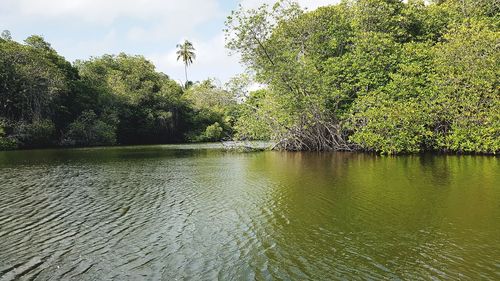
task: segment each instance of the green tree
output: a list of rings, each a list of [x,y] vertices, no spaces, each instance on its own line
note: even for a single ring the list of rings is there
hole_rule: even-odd
[[[186,40],[181,44],[177,44],[177,46],[176,46],[178,49],[176,53],[177,55],[177,60],[182,60],[184,64],[185,68],[185,71],[186,87],[188,82],[187,69],[188,66],[193,63],[193,62],[196,58],[195,49],[193,45],[190,41]]]
[[[36,120],[30,123],[21,121],[16,123],[14,127],[13,136],[16,140],[19,146],[24,147],[42,147],[53,146],[57,144],[56,129],[53,121],[48,119],[42,120]]]
[[[250,92],[244,103],[239,108],[239,116],[235,124],[236,136],[238,139],[249,140],[263,140],[276,139],[276,134],[280,134],[274,130],[280,127],[272,113],[274,103],[269,94],[269,90],[262,89],[256,91]]]
[[[331,92],[325,86],[323,72],[324,61],[330,56],[343,56],[352,36],[351,26],[343,12],[345,6],[324,7],[309,13],[304,13],[297,4],[279,0],[273,7],[265,5],[255,10],[236,10],[227,20],[226,38],[228,38],[227,47],[240,53],[243,61],[255,75],[257,82],[268,85],[268,91],[266,95],[267,105],[259,110],[260,114],[269,113],[267,117],[261,119],[272,120],[273,130],[273,139],[279,143],[279,148],[299,150],[349,149],[335,113],[329,105],[334,99]]]
[[[11,32],[8,30],[3,30],[0,36],[1,39],[6,40],[12,40]]]
[[[241,107],[236,127],[240,138],[257,138],[268,137],[277,142],[279,148],[294,150],[360,149],[392,154],[428,150],[493,153],[498,152],[498,102],[498,6],[489,1],[438,1],[426,4],[419,0],[404,1],[394,0],[354,0],[308,12],[302,11],[295,2],[279,1],[273,6],[264,5],[257,9],[247,10],[241,8],[231,14],[226,23],[227,48],[240,54],[249,71],[255,74],[256,81],[267,86],[266,90],[249,95]]]
[[[0,41],[0,108],[1,106],[0,116],[12,121],[32,122],[32,121],[52,118],[55,112],[55,103],[58,97],[68,91],[69,85],[65,71],[53,59],[57,54],[51,49],[42,49],[28,45],[23,45],[13,41]],[[42,38],[38,36],[39,42],[44,42]]]
[[[388,154],[418,152],[429,147],[428,141],[432,137],[431,96],[431,91],[429,87],[431,83],[431,76],[434,71],[432,63],[433,57],[432,47],[427,43],[405,44],[401,52],[399,61],[394,72],[389,74],[388,79],[379,87],[357,98],[349,112],[346,127],[352,131],[350,141],[357,144],[365,150],[382,152]]]
[[[91,110],[83,112],[73,123],[71,123],[63,141],[63,145],[80,146],[89,146],[112,145],[116,143],[116,125],[117,121],[115,116],[103,116],[99,117]]]
[[[237,103],[234,95],[220,86],[214,79],[209,79],[195,84],[187,90],[184,94],[185,99],[189,102],[194,110],[191,120],[193,127],[189,134],[188,138],[194,141],[220,140],[222,137],[232,135],[232,128],[236,120],[237,108]],[[214,134],[221,128],[221,133]]]
[[[453,25],[448,33],[444,37],[444,41],[439,43],[435,47],[436,56],[434,62],[436,72],[433,78],[433,110],[435,118],[435,149],[448,151],[469,152],[496,153],[500,151],[500,98],[499,85],[500,69],[499,65],[500,57],[500,32],[496,26],[491,24],[487,21],[472,19],[460,24]]]
[[[87,108],[95,111],[98,115],[106,111],[114,112],[119,120],[117,127],[117,139],[119,143],[128,144],[177,142],[183,140],[184,131],[189,127],[181,118],[183,111],[191,110],[186,106],[187,102],[181,97],[182,91],[180,86],[163,73],[156,72],[153,64],[141,56],[131,56],[122,53],[116,56],[106,55],[86,61],[81,61],[77,63],[80,74],[86,85],[90,85],[95,92],[98,100],[94,108]]]
[[[6,121],[2,119],[0,119],[0,151],[3,150],[8,150],[17,148],[17,141],[13,138],[8,136],[6,131],[5,129],[9,126],[6,125]]]

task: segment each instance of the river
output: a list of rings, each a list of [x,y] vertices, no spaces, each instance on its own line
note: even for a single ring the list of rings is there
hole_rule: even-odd
[[[263,152],[241,153],[221,151],[216,144],[202,144],[74,149],[40,150],[0,152],[0,280],[344,280],[390,279],[401,280],[500,280],[500,162],[498,158],[487,156],[416,155],[391,157],[357,153],[309,153]]]

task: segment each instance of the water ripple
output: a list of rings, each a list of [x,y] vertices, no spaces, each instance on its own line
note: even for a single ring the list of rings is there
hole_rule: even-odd
[[[171,150],[153,147],[101,150],[69,150],[53,154],[49,151],[29,155],[24,152],[8,152],[19,157],[0,157],[0,280],[313,280],[347,279],[352,280],[404,279],[415,280],[498,280],[500,273],[499,189],[490,184],[499,181],[497,162],[468,158],[457,160],[439,158],[428,163],[420,158],[381,158],[348,154],[323,155],[278,153],[235,154],[209,151]],[[470,187],[482,178],[488,178],[479,190]],[[477,166],[462,169],[467,160]]]

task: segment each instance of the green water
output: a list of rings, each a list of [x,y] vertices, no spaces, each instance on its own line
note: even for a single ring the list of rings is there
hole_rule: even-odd
[[[392,157],[343,153],[293,153],[271,152],[241,153],[226,152],[216,149],[217,145],[188,145],[0,152],[0,280],[359,280],[500,280],[500,162],[498,158],[481,156],[441,156],[423,155]]]

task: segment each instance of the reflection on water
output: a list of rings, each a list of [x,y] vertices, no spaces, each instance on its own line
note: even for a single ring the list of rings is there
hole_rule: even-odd
[[[266,152],[241,154],[220,151],[206,145],[199,149],[195,146],[165,146],[0,152],[0,280],[215,280],[273,280],[383,279],[500,280],[500,167],[498,158],[473,156],[416,156],[384,157],[362,154],[336,153],[292,153]]]

